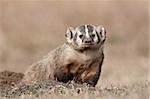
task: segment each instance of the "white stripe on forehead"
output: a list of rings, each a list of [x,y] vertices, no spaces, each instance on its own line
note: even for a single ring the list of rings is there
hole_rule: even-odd
[[[90,38],[88,31],[87,25],[85,25],[85,30],[87,39],[88,38]]]
[[[85,32],[88,33],[88,29],[86,24],[85,27]]]
[[[103,38],[105,35],[104,31],[105,31],[104,27],[102,27],[102,34]]]

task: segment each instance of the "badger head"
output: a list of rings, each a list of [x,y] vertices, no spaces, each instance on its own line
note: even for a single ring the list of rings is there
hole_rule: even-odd
[[[97,27],[93,25],[82,25],[75,28],[71,27],[70,27],[67,29],[66,36],[67,43],[71,45],[76,49],[80,49],[78,50],[82,49],[93,48],[98,48],[102,46],[103,45],[106,38],[106,31],[104,27],[102,26],[97,26]]]

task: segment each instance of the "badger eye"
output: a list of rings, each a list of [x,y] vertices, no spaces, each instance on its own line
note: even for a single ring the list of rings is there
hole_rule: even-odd
[[[95,36],[95,34],[90,35],[94,38]]]
[[[79,35],[79,38],[82,38],[83,36],[84,35]]]

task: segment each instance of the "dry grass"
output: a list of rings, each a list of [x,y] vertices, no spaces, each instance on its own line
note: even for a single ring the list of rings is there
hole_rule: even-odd
[[[70,97],[75,98],[79,98],[79,99],[84,97],[85,99],[92,98],[102,98],[106,99],[109,97],[111,97],[111,99],[115,99],[118,98],[118,99],[122,98],[133,99],[133,97],[136,97],[136,99],[148,99],[148,98],[150,94],[150,83],[146,81],[133,83],[129,85],[128,84],[124,85],[117,85],[110,83],[100,84],[100,86],[98,87],[92,88],[94,87],[89,87],[89,86],[85,84],[81,85],[71,82],[67,84],[57,82],[53,81],[44,81],[31,85],[22,85],[18,87],[19,86],[10,86],[0,87],[0,98],[5,98],[24,99],[28,99],[39,98],[37,99],[45,98],[47,97],[56,99],[57,98],[65,98],[69,99]],[[130,98],[127,98],[128,97]]]
[[[38,82],[37,83],[28,85],[21,83],[20,82],[24,75],[21,73],[12,72],[8,71],[2,71],[4,72],[0,72],[0,98],[9,99],[11,98],[16,99],[30,99],[39,98],[37,99],[45,98],[47,97],[56,99],[57,98],[63,98],[61,97],[67,98],[67,99],[71,97],[78,98],[86,97],[87,98],[102,98],[107,99],[105,98],[111,97],[111,99],[115,99],[118,98],[118,99],[122,98],[126,98],[128,97],[129,99],[135,97],[138,99],[142,98],[147,99],[150,95],[150,82],[146,81],[127,83],[123,85],[124,84],[116,84],[108,82],[102,82],[96,87],[90,87],[89,85],[85,84],[79,84],[75,83],[72,81],[67,83],[63,83],[54,81],[47,80]]]

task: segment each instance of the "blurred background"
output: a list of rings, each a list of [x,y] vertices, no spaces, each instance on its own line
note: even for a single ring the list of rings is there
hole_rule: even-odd
[[[65,33],[67,28],[71,26],[74,27],[84,24],[103,25],[107,31],[107,39],[105,45],[104,54],[105,52],[105,58],[100,79],[99,82],[107,82],[122,83],[139,81],[143,81],[148,79],[148,23],[148,1],[120,1],[75,1],[44,1],[40,0],[36,2],[32,1],[0,1],[0,71],[7,70],[24,73],[27,68],[33,63],[39,60],[51,50],[61,45],[65,42]]]

